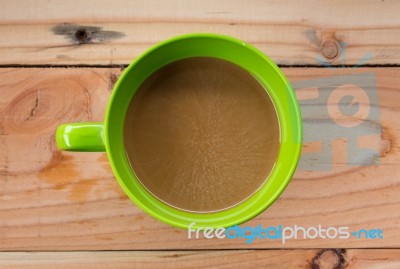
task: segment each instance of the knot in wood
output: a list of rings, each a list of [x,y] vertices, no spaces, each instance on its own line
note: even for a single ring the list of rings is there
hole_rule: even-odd
[[[339,45],[337,41],[333,39],[332,39],[325,41],[322,45],[322,53],[324,57],[328,59],[332,59],[336,58],[339,54]]]

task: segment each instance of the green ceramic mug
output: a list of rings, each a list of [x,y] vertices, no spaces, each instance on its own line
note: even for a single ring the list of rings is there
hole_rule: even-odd
[[[72,123],[59,126],[56,133],[56,141],[60,150],[75,151],[106,151],[114,173],[119,183],[131,200],[146,212],[157,219],[173,226],[187,229],[189,224],[196,222],[195,227],[227,227],[244,222],[254,217],[263,211],[277,199],[289,182],[296,168],[301,150],[302,134],[302,124],[300,110],[294,93],[286,78],[276,65],[265,55],[254,47],[239,40],[226,36],[214,34],[188,34],[164,41],[149,49],[128,66],[116,84],[107,108],[104,123]],[[228,209],[216,212],[204,213],[197,213],[180,210],[160,201],[149,192],[139,181],[132,170],[125,152],[123,137],[125,115],[131,100],[140,86],[149,76],[162,67],[175,61],[192,57],[210,57],[225,60],[243,68],[256,78],[268,92],[276,108],[280,127],[280,145],[278,157],[275,165],[267,180],[254,194],[244,201]]]

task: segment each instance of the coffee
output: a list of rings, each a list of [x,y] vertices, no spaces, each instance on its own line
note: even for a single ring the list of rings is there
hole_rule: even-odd
[[[280,145],[280,134],[278,118],[272,100],[261,84],[249,73],[236,65],[222,60],[205,57],[196,57],[177,61],[165,66],[154,73],[141,85],[131,102],[126,115],[124,130],[124,141],[126,152],[133,171],[143,186],[158,199],[172,206],[183,210],[199,212],[219,211],[233,206],[247,199],[266,181],[276,161]]]

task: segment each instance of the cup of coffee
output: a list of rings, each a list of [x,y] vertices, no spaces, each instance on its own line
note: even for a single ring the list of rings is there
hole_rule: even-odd
[[[263,211],[277,199],[289,182],[296,168],[301,149],[302,125],[300,110],[293,91],[284,75],[270,59],[254,47],[234,38],[222,35],[201,33],[179,36],[165,41],[149,49],[129,65],[117,82],[108,105],[104,123],[72,123],[59,126],[56,132],[56,141],[60,150],[73,151],[106,151],[116,178],[127,195],[143,210],[161,221],[177,227],[186,228],[193,222],[199,227],[227,227],[247,221]]]

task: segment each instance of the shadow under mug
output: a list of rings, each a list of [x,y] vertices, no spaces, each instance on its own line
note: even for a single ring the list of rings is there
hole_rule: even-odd
[[[133,202],[149,214],[159,220],[176,227],[187,229],[189,224],[195,223],[194,227],[228,227],[242,223],[256,216],[272,204],[283,191],[289,182],[296,168],[300,154],[302,139],[302,123],[300,111],[295,95],[289,83],[281,71],[269,58],[256,48],[237,39],[223,35],[204,33],[196,33],[179,36],[160,43],[149,49],[129,65],[117,82],[108,105],[104,123],[72,123],[59,126],[56,132],[57,145],[60,150],[90,152],[106,151],[114,173],[120,185]],[[161,201],[151,194],[140,182],[133,172],[126,154],[124,144],[124,126],[125,116],[132,98],[142,83],[151,75],[162,67],[178,60],[193,57],[209,57],[224,60],[232,63],[247,71],[261,83],[270,96],[275,106],[280,127],[280,146],[278,155],[274,168],[265,182],[255,193],[244,201],[230,208],[221,211],[206,213],[197,213],[180,210]]]

